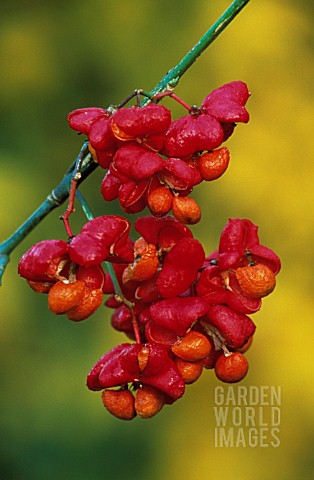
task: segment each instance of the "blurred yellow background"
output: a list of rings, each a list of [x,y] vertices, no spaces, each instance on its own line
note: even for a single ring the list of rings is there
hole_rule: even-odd
[[[49,313],[45,295],[35,295],[17,275],[18,258],[34,243],[45,238],[66,238],[59,218],[63,209],[54,212],[33,231],[13,253],[0,290],[1,306],[1,430],[0,477],[5,480],[106,479],[195,480],[225,476],[231,479],[278,480],[311,479],[314,466],[313,451],[314,431],[313,426],[314,388],[312,364],[313,310],[312,276],[313,262],[313,143],[310,130],[314,109],[313,78],[314,68],[313,5],[312,1],[271,0],[262,2],[251,2],[183,77],[176,91],[187,103],[200,105],[209,91],[227,82],[240,79],[247,82],[252,95],[247,105],[252,118],[248,125],[240,125],[227,143],[231,151],[231,164],[226,174],[216,182],[203,184],[194,190],[202,208],[203,220],[192,230],[209,252],[216,247],[220,232],[229,217],[249,218],[258,225],[261,242],[280,255],[283,265],[274,294],[264,300],[262,310],[253,316],[257,326],[254,344],[247,355],[251,367],[243,386],[281,386],[280,447],[215,447],[214,388],[219,384],[212,371],[205,372],[197,384],[190,386],[182,399],[149,421],[136,419],[130,423],[117,420],[104,411],[98,394],[86,390],[86,374],[101,354],[125,338],[110,329],[108,311],[103,309],[87,322],[74,324]],[[118,103],[136,88],[152,89],[170,67],[175,65],[229,5],[229,1],[122,1],[79,0],[40,2],[36,0],[3,0],[1,8],[0,142],[0,236],[4,240],[32,213],[62,177],[67,167],[77,155],[82,141],[67,125],[66,114],[75,108]],[[97,191],[104,172],[98,170],[81,186],[95,215],[117,212],[115,204],[105,205]],[[72,225],[78,229],[85,220],[78,210]]]

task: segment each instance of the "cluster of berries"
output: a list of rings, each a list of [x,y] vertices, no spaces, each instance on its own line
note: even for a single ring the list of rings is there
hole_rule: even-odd
[[[273,291],[281,261],[272,250],[260,244],[256,225],[245,219],[230,219],[221,233],[218,249],[208,255],[186,224],[196,222],[195,206],[190,207],[188,195],[200,180],[217,178],[225,169],[230,157],[225,147],[217,148],[232,133],[235,122],[249,120],[244,105],[249,95],[246,85],[241,82],[232,82],[209,94],[204,101],[201,109],[192,108],[188,116],[172,121],[169,110],[157,104],[119,109],[113,112],[97,108],[76,110],[69,115],[71,127],[88,135],[91,151],[101,166],[108,169],[102,185],[102,194],[107,201],[118,197],[123,210],[128,213],[139,212],[147,205],[153,215],[139,217],[133,224],[138,237],[134,242],[130,237],[130,221],[118,215],[97,217],[87,222],[79,234],[67,240],[44,240],[32,246],[20,259],[18,271],[35,291],[48,294],[48,307],[57,315],[64,314],[72,321],[81,321],[93,314],[103,301],[103,295],[109,295],[104,304],[112,310],[111,327],[127,335],[128,341],[113,348],[99,359],[87,376],[87,385],[90,390],[102,391],[103,404],[110,413],[119,418],[129,420],[135,417],[149,418],[158,413],[165,404],[171,404],[184,395],[185,385],[195,382],[205,369],[212,369],[221,381],[231,383],[241,381],[248,372],[248,362],[243,354],[250,346],[256,327],[249,316],[261,308],[261,299]],[[110,266],[109,273],[103,271],[103,262]],[[174,216],[167,215],[171,208]]]
[[[204,180],[209,181],[219,178],[227,169],[229,162],[229,149],[220,145],[229,138],[238,122],[248,122],[250,116],[244,106],[250,94],[245,83],[236,80],[213,91],[204,99],[201,108],[190,107],[178,99],[189,111],[188,115],[172,121],[170,110],[157,103],[151,103],[143,107],[137,106],[116,109],[88,108],[75,110],[67,116],[71,128],[88,136],[90,150],[94,158],[102,168],[108,169],[101,186],[102,197],[108,202],[118,198],[123,211],[127,213],[137,213],[148,207],[153,215],[159,217],[167,214],[171,211],[176,218],[185,224],[195,224],[201,219],[201,210],[196,201],[188,196],[196,185]]]
[[[70,320],[79,321],[86,319],[101,305],[103,297],[103,289],[105,282],[105,274],[101,265],[103,261],[112,261],[129,262],[133,260],[133,253],[132,246],[128,243],[130,227],[128,220],[118,216],[103,216],[95,219],[84,226],[80,234],[68,241],[54,239],[42,241],[32,246],[22,257],[18,266],[19,275],[26,278],[31,288],[37,292],[48,294],[48,305],[51,311],[56,314],[66,314]]]
[[[101,305],[103,294],[111,294],[104,304],[114,309],[111,320],[113,328],[124,333],[137,343],[123,343],[102,356],[88,375],[87,386],[92,390],[103,390],[103,401],[107,409],[118,418],[132,419],[136,414],[146,419],[158,412],[165,403],[172,403],[183,395],[185,386],[197,380],[205,368],[214,370],[218,378],[226,382],[239,382],[248,372],[248,363],[243,354],[251,342],[256,327],[248,315],[259,310],[262,298],[275,288],[275,277],[281,266],[276,253],[259,243],[256,226],[248,220],[231,219],[223,229],[218,250],[206,257],[201,243],[194,238],[189,228],[170,215],[160,218],[145,216],[135,220],[135,229],[141,236],[133,243],[129,237],[130,223],[120,216],[102,216],[89,221],[70,242],[59,240],[46,240],[34,245],[22,257],[19,264],[19,274],[26,279],[34,290],[48,294],[48,307],[56,314],[66,314],[71,321],[85,320]],[[111,277],[102,270],[102,261],[112,262],[125,302],[116,294]],[[111,387],[120,387],[117,391]],[[136,392],[135,398],[131,390]]]

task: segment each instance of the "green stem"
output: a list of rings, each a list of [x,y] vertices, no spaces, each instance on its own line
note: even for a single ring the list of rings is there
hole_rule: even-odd
[[[79,202],[85,215],[88,220],[92,220],[94,217],[94,216],[85,198],[81,192],[77,189],[76,192],[76,196]]]
[[[53,210],[61,205],[69,196],[69,191],[73,175],[73,170],[76,163],[75,161],[69,168],[67,172],[61,181],[53,191],[49,194],[45,200],[25,222],[5,241],[0,246],[0,286],[1,282],[2,276],[10,259],[10,254],[33,229]],[[92,173],[96,169],[97,165],[93,160],[88,152],[88,145],[85,141],[77,158],[83,158],[81,173],[81,178],[78,183],[80,183]]]
[[[250,0],[235,0],[230,6],[202,37],[199,41],[182,59],[178,64],[169,71],[149,94],[151,96],[158,94],[176,86],[182,76],[196,60],[236,16]],[[39,208],[5,241],[0,246],[0,286],[2,277],[6,267],[9,262],[9,255],[36,226],[54,209],[62,204],[68,197],[75,164],[72,164],[59,184],[50,194]],[[88,151],[87,142],[85,142],[78,156],[82,158],[82,166],[80,183],[91,174],[97,165],[92,159]],[[149,102],[150,98],[146,97],[141,104],[142,106]]]
[[[237,15],[250,0],[235,0],[230,6],[210,28],[187,54],[183,58],[179,63],[168,72],[150,93],[151,97],[166,90],[169,88],[174,88],[178,83],[183,74],[188,70],[197,59],[218,36]],[[145,98],[142,103],[142,106],[149,102],[149,98]]]

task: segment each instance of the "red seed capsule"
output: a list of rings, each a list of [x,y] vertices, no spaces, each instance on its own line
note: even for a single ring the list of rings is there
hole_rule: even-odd
[[[180,358],[187,361],[197,361],[202,359],[206,357],[209,353],[211,349],[211,345],[208,339],[202,333],[195,331],[190,331],[184,336],[178,344],[173,346],[172,349],[173,353]]]
[[[135,403],[135,409],[138,416],[142,418],[151,418],[161,410],[165,403],[166,398],[164,393],[157,389],[148,385],[144,385],[136,392]]]
[[[268,295],[274,290],[276,283],[275,275],[270,268],[263,264],[256,264],[256,265],[244,267],[236,269],[235,274],[241,289],[244,294],[250,296],[254,298],[260,298],[264,297]]]
[[[68,311],[67,314],[68,319],[72,321],[79,321],[87,319],[90,316],[98,309],[102,302],[103,293],[101,289],[91,289],[86,287],[85,290],[84,296],[76,306]]]
[[[214,180],[220,177],[226,170],[229,164],[230,156],[229,151],[227,147],[222,147],[211,152],[207,152],[200,156],[198,165],[201,174],[204,180],[209,181]]]
[[[62,270],[69,262],[68,250],[69,246],[68,243],[62,240],[55,240],[44,240],[32,246],[21,258],[18,267],[18,271],[19,275],[28,280],[39,282],[47,282],[59,280],[59,275]]]
[[[102,400],[105,407],[112,415],[120,419],[126,420],[130,420],[134,418],[136,414],[134,406],[134,397],[132,393],[128,390],[103,390],[102,395]]]
[[[192,198],[188,197],[174,197],[172,203],[172,210],[173,214],[176,218],[176,219],[185,224],[189,224],[190,225],[195,224],[199,222],[201,217],[201,211],[199,206],[196,201]]]
[[[51,311],[57,315],[63,314],[74,308],[83,298],[85,293],[85,283],[79,280],[71,283],[65,283],[61,281],[57,282],[50,290],[48,294],[48,306]]]
[[[187,384],[191,384],[195,382],[200,376],[202,372],[203,368],[203,366],[202,361],[198,361],[192,362],[186,361],[176,357],[175,362],[177,367],[186,385]]]
[[[138,281],[143,282],[148,280],[155,275],[159,266],[159,262],[156,250],[156,246],[152,244],[148,244],[141,236],[134,244],[134,249],[135,259],[133,263],[128,265],[123,273],[122,279],[124,284],[126,284],[131,281]]]
[[[246,375],[248,371],[249,365],[247,359],[239,352],[234,352],[227,355],[221,354],[218,358],[216,362],[214,367],[217,378],[224,382],[229,383],[235,383],[241,381]]]
[[[168,213],[172,206],[173,196],[169,188],[165,187],[159,187],[151,192],[148,197],[148,207],[154,216],[162,216]]]

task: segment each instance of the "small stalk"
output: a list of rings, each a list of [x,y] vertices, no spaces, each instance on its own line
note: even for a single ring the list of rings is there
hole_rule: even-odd
[[[69,194],[68,206],[64,214],[59,218],[62,219],[69,238],[73,237],[72,231],[70,227],[69,220],[70,215],[75,211],[74,205],[75,197],[79,180],[81,179],[81,172],[83,160],[85,152],[85,147],[82,153],[82,149],[75,163],[75,167],[72,176]]]

